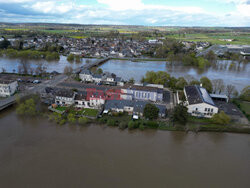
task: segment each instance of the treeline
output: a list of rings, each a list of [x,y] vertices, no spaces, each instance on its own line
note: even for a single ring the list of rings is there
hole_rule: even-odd
[[[190,85],[198,85],[202,84],[202,88],[203,87],[210,93],[226,93],[229,98],[233,97],[237,97],[239,94],[235,87],[236,86],[230,85],[232,84],[225,85],[223,80],[221,79],[210,80],[210,79],[206,77],[202,77],[199,81],[191,77],[186,77],[188,78],[181,77],[177,78],[173,77],[169,74],[167,72],[161,71],[156,72],[152,71],[148,71],[145,76],[141,80],[142,83],[160,84],[165,86],[174,90],[183,90],[185,86]],[[247,98],[247,95],[249,100],[249,89],[245,88],[246,89],[243,89],[242,93],[246,93],[243,95],[241,94],[242,97]]]
[[[69,54],[67,57],[67,61],[71,63],[73,62],[80,63],[81,61],[81,56],[79,55]]]
[[[163,45],[158,47],[154,52],[148,53],[150,54],[154,54],[154,57],[161,58],[165,58],[170,62],[177,62],[181,63],[186,66],[194,66],[203,69],[203,68],[211,66],[212,64],[216,62],[217,56],[211,50],[206,56],[202,57],[197,57],[196,55],[195,48],[195,44],[194,44],[187,49],[182,43],[182,42],[175,39],[169,38],[163,41]]]
[[[58,52],[41,51],[33,50],[23,50],[19,51],[14,49],[8,49],[0,51],[1,56],[4,56],[10,58],[20,58],[24,59],[39,60],[44,59],[48,61],[60,60],[60,56]]]

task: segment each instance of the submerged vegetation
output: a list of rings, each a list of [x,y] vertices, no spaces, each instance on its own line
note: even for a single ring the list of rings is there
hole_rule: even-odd
[[[7,49],[5,50],[1,50],[0,53],[1,55],[6,57],[9,58],[19,58],[23,59],[38,60],[44,59],[48,61],[59,60],[60,58],[60,56],[58,52],[53,52],[45,51],[47,52],[42,51],[32,50],[19,50],[11,49]]]

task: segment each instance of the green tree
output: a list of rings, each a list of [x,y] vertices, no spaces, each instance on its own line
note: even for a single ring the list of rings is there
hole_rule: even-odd
[[[123,121],[119,123],[119,129],[122,129],[123,130],[127,128],[128,126],[127,122],[126,122]]]
[[[84,117],[80,117],[78,120],[78,122],[80,125],[84,125],[88,123],[89,122],[88,118]]]
[[[173,122],[177,122],[183,125],[185,125],[186,124],[188,120],[188,116],[187,107],[186,107],[182,104],[178,104],[180,105],[177,105],[174,109],[172,113],[171,118]]]
[[[210,81],[211,80],[206,77],[202,77],[200,80],[201,84],[202,82],[202,87],[206,89],[209,93],[212,93],[213,89],[212,82]]]
[[[213,117],[211,119],[213,123],[223,125],[229,124],[231,119],[229,116],[224,113],[224,111],[221,111],[220,113],[213,115]]]
[[[67,57],[67,61],[72,62],[74,61],[75,57],[73,54],[69,54]]]
[[[107,125],[110,126],[115,126],[116,124],[115,120],[111,119],[110,118],[107,122]]]
[[[29,99],[28,99],[24,102],[19,104],[16,110],[16,112],[18,115],[33,116],[38,115],[39,112],[38,111],[36,107],[36,106],[35,102],[33,98]]]
[[[241,92],[240,97],[241,100],[249,101],[250,103],[250,86],[245,87]]]
[[[157,119],[158,118],[159,110],[154,104],[151,104],[149,103],[145,105],[143,113],[145,115],[143,116],[151,120],[153,119]]]
[[[103,74],[103,70],[100,68],[98,68],[96,72],[96,73],[100,75]]]
[[[211,50],[205,55],[205,57],[206,59],[212,62],[216,61],[217,57],[215,53]]]
[[[134,129],[135,129],[139,127],[139,122],[137,121],[130,120],[128,123],[128,129],[131,129],[129,130]]]
[[[186,85],[187,85],[187,81],[183,78],[185,77],[182,77],[178,78],[178,79],[176,83],[176,89],[178,89],[183,90]]]
[[[135,82],[134,78],[130,78],[128,82],[131,84],[134,84]]]
[[[67,117],[68,122],[71,124],[72,124],[76,123],[76,119],[74,114],[73,113],[69,113]]]
[[[144,122],[140,122],[139,127],[140,130],[144,130],[145,128],[144,124],[142,123]]]
[[[8,40],[4,38],[4,40],[0,42],[0,49],[6,49],[11,45],[9,41]]]
[[[200,82],[197,80],[193,80],[188,84],[191,85],[200,85]]]

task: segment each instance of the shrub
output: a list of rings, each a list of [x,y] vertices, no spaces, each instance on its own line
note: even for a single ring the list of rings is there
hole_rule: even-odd
[[[88,123],[89,122],[88,118],[84,117],[81,117],[78,119],[78,123],[82,125],[84,125]]]
[[[213,123],[223,125],[229,124],[229,123],[231,119],[231,118],[222,111],[219,113],[214,115],[211,120],[212,120]]]
[[[107,125],[110,126],[115,126],[116,124],[115,120],[111,119],[110,118],[107,122]]]
[[[131,120],[130,122],[129,120],[128,127],[130,129],[135,129],[139,127],[139,121],[135,121]]]
[[[119,128],[123,130],[127,128],[128,126],[129,125],[125,122],[120,122],[119,127]]]
[[[103,117],[104,118],[100,118],[98,121],[103,124],[106,124],[107,122],[107,118]]]
[[[158,128],[159,126],[157,122],[153,121],[148,121],[147,123],[146,121],[146,126],[150,128]]]
[[[74,114],[70,113],[69,115],[68,113],[67,119],[70,124],[72,124],[76,123],[76,119]]]
[[[66,120],[65,119],[61,119],[59,123],[60,125],[64,125],[66,122]]]
[[[145,117],[151,120],[153,119],[157,119],[158,117],[159,109],[153,104],[148,103],[148,104],[145,105],[143,114],[144,114]]]
[[[38,115],[39,112],[38,111],[36,108],[36,106],[35,102],[33,98],[27,100],[23,103],[19,104],[16,110],[16,112],[18,115],[33,116]]]
[[[140,130],[144,130],[145,128],[144,124],[142,123],[144,122],[140,122],[139,127]]]

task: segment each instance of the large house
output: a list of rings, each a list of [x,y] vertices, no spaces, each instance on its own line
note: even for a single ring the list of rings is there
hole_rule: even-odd
[[[102,83],[100,84],[106,85],[117,86],[115,85],[121,86],[125,85],[121,77],[118,77],[114,74],[109,73],[107,72],[103,74],[94,74],[90,71],[85,69],[79,73],[79,78],[84,82],[93,82],[97,84]]]
[[[192,115],[193,116],[211,118],[214,114],[218,113],[218,107],[217,107],[209,94],[206,89],[200,86],[194,85],[196,86],[185,86],[184,91],[185,96],[186,98],[186,102],[188,110],[188,113]]]
[[[18,88],[18,84],[17,81],[1,80],[0,81],[0,97],[8,97],[12,95],[16,92]]]
[[[55,102],[57,105],[64,106],[69,106],[73,105],[78,108],[89,108],[98,109],[102,107],[102,104],[103,106],[105,102],[105,98],[104,94],[96,92],[77,92],[79,93],[74,92],[71,90],[60,89],[55,92]]]
[[[134,115],[143,116],[143,113],[145,105],[149,103],[145,101],[125,100],[108,100],[105,104],[105,111],[122,112],[126,112],[131,115],[133,114]],[[166,106],[164,105],[160,105],[156,104],[155,106],[159,109],[159,117],[165,117],[166,115]]]
[[[82,81],[87,82],[92,82],[93,81],[93,77],[91,72],[88,70],[85,69],[81,71],[79,75],[79,77]]]
[[[134,85],[129,87],[121,89],[122,96],[121,97],[126,100],[141,100],[157,102],[158,101],[163,101],[163,89],[155,87],[142,86],[136,85]]]
[[[58,90],[56,93],[55,99],[55,103],[58,105],[65,106],[70,106],[74,104],[74,101],[76,93],[71,90],[67,90],[61,89],[63,90]]]

